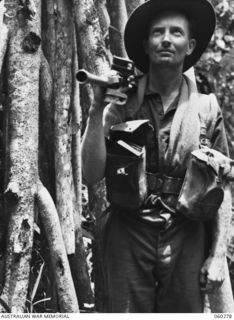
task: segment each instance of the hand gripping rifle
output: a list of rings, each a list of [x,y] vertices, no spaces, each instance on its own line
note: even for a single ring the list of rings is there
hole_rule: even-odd
[[[79,83],[83,84],[87,83],[96,84],[107,88],[105,102],[110,103],[114,103],[120,105],[126,104],[127,99],[127,95],[119,90],[119,88],[124,88],[125,91],[134,87],[136,83],[135,78],[136,80],[134,69],[134,65],[133,61],[115,56],[114,55],[111,70],[116,71],[116,74],[111,75],[107,77],[105,76],[98,76],[91,73],[84,69],[81,69],[77,72],[76,77]]]

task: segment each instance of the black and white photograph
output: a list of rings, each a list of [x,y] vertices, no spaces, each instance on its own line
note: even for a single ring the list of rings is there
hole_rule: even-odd
[[[148,317],[180,319],[196,316],[212,319],[231,319],[234,312],[234,34],[234,0],[0,0],[0,318],[28,319],[76,319],[77,317],[103,319],[118,317],[128,314],[130,319],[141,319],[143,314]]]

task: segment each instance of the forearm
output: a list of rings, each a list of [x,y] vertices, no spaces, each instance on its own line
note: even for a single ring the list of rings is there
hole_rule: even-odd
[[[92,106],[89,113],[89,116],[85,132],[83,137],[81,150],[82,160],[83,177],[89,185],[95,184],[97,182],[101,180],[104,176],[106,161],[106,152],[104,132],[103,123],[103,109],[98,107]]]
[[[225,189],[224,200],[213,222],[212,235],[212,244],[210,254],[208,258],[205,261],[201,269],[200,278],[200,282],[203,290],[209,293],[213,292],[221,286],[225,278],[226,253],[228,234],[231,216],[231,195],[229,186],[226,186]]]
[[[224,190],[224,198],[223,202],[216,215],[213,222],[212,235],[212,244],[211,249],[210,256],[217,257],[225,257],[226,255],[227,243],[229,231],[231,216],[232,212],[231,203],[231,194],[230,187],[231,186],[227,185]]]

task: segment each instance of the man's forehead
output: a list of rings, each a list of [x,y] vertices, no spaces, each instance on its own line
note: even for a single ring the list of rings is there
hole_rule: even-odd
[[[162,22],[164,20],[170,20],[184,22],[189,23],[189,19],[186,15],[186,14],[181,11],[172,9],[173,10],[168,10],[157,13],[153,18],[150,23],[150,25],[151,27],[153,23],[154,24],[158,22]]]

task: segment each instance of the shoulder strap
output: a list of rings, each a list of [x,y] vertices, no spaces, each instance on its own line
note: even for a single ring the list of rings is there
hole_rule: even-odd
[[[210,142],[208,136],[207,127],[208,129],[208,122],[210,110],[209,106],[210,104],[210,95],[201,94],[200,97],[200,101],[198,113],[199,118],[200,122],[200,148],[207,147],[211,146],[210,145]]]
[[[131,96],[130,95],[129,99],[126,104],[126,120],[129,120],[134,119],[135,114],[137,113],[141,106],[143,102],[146,88],[147,82],[147,75],[144,75],[143,77],[138,80],[138,84],[136,92]]]

